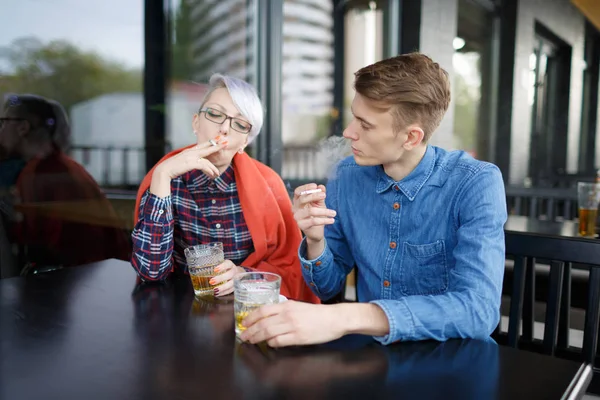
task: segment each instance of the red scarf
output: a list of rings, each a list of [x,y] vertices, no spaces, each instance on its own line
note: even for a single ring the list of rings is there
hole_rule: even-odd
[[[314,303],[320,303],[318,297],[313,294],[306,284],[302,276],[300,262],[297,255],[302,236],[294,218],[290,199],[284,184],[279,175],[270,168],[242,152],[234,157],[234,171],[238,192],[243,214],[253,240],[254,250],[242,264],[254,270],[275,273],[282,277],[281,294],[291,299]],[[137,223],[141,198],[150,186],[155,166],[145,177],[140,186],[137,197],[134,218]],[[159,163],[171,157],[192,146],[171,152],[161,159]]]

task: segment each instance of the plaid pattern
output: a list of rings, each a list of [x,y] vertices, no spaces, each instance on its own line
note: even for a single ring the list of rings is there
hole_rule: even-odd
[[[193,245],[218,241],[223,243],[225,257],[238,265],[245,260],[250,253],[254,251],[252,239],[244,218],[237,190],[233,166],[231,166],[220,176],[213,181],[197,169],[171,181],[171,196],[161,199],[147,191],[143,196],[140,205],[140,217],[135,226],[132,234],[133,244],[132,264],[142,278],[150,280],[165,279],[171,271],[174,259],[176,267],[187,273],[187,268],[184,253],[185,248]]]

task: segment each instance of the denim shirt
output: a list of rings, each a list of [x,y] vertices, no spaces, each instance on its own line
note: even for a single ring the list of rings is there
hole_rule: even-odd
[[[390,330],[388,335],[374,338],[385,345],[397,341],[433,339],[441,341],[451,338],[487,338],[499,323],[501,293],[504,270],[505,248],[503,227],[507,218],[506,203],[503,180],[499,170],[494,164],[478,161],[462,151],[449,152],[429,145],[423,159],[407,177],[397,182],[385,174],[382,166],[363,167],[357,165],[351,156],[341,161],[328,181],[326,206],[338,212],[334,224],[325,227],[325,250],[314,260],[306,260],[306,242],[302,241],[299,251],[304,279],[321,299],[328,299],[341,291],[348,273],[356,266],[357,274],[357,297],[359,301],[377,304],[387,316]]]

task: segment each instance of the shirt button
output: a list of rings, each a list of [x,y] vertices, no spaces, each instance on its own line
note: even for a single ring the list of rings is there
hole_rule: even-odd
[[[316,283],[312,282],[311,281],[310,286],[314,287],[316,285],[314,284]]]
[[[399,186],[398,185],[394,185],[393,189],[396,191],[400,190],[399,189]]]
[[[221,228],[221,224],[219,223],[218,223],[215,225],[217,229]]]
[[[386,279],[383,283],[384,287],[388,287],[390,286],[390,282],[387,280]]]
[[[212,204],[216,204],[216,200],[213,199],[211,202]]]
[[[323,263],[321,261],[317,261],[315,264],[317,266],[319,266]]]
[[[307,264],[305,264],[304,267],[306,270],[310,269],[310,266]]]
[[[395,249],[397,245],[396,244],[395,242],[390,242],[389,246],[391,249]]]
[[[163,211],[162,209],[158,211],[159,215],[162,215],[164,213],[164,209]]]
[[[396,202],[396,203],[393,204],[393,208],[396,210],[398,210],[400,208],[400,204]]]

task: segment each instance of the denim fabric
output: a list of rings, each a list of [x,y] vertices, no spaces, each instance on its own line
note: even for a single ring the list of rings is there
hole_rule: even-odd
[[[381,307],[387,316],[390,328],[389,335],[374,338],[385,345],[400,340],[436,339],[441,341],[451,338],[487,338],[498,324],[505,256],[504,227],[507,217],[503,179],[496,165],[476,160],[461,150],[451,152],[429,145],[425,155],[414,171],[397,183],[385,173],[381,166],[366,167],[358,166],[351,157],[340,162],[327,185],[327,207],[338,211],[335,223],[325,228],[326,249],[317,259],[307,260],[304,240],[299,249],[304,279],[321,299],[328,299],[341,291],[346,276],[356,264],[357,270],[357,296],[359,301],[374,303]]]

